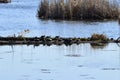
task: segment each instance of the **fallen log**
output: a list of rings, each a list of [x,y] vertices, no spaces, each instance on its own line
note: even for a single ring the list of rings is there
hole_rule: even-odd
[[[87,43],[120,43],[120,40],[115,40],[112,38],[113,39],[101,40],[93,40],[93,38],[65,38],[57,36],[55,37],[46,36],[43,36],[39,37],[0,37],[0,45],[10,45],[15,44],[13,45],[17,44],[21,44],[32,45],[41,45],[39,44],[46,45],[53,45],[51,44],[58,45],[63,45],[61,44],[70,45],[74,44]]]

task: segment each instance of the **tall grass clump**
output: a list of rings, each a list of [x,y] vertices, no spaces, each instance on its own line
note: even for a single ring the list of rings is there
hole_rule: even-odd
[[[94,33],[91,37],[91,41],[108,41],[108,39],[106,35],[102,34],[98,34]]]
[[[77,20],[92,19],[117,19],[119,15],[119,3],[118,5],[117,1],[113,0],[41,0],[40,5],[38,11],[38,17],[44,19],[61,19],[65,20],[63,19],[70,20]]]

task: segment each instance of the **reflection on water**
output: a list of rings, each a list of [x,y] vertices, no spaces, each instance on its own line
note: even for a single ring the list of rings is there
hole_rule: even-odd
[[[120,49],[117,44],[111,43],[109,44],[107,44],[106,47],[99,48],[95,48],[95,49],[90,45],[92,44],[84,44],[76,45],[74,44],[70,46],[64,46],[66,45],[58,46],[54,45],[50,46],[41,46],[43,45],[37,46],[30,46],[22,45],[4,46],[0,46],[0,80],[81,80],[88,80],[92,79],[97,80],[106,80],[104,79],[111,80],[118,80],[120,79],[119,75],[120,71]]]
[[[92,43],[90,44],[93,49],[101,49],[105,48],[108,44],[109,43]]]

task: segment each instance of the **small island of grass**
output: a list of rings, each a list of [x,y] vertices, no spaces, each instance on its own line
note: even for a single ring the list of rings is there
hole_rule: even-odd
[[[89,19],[96,20],[112,19],[118,19],[119,15],[119,4],[114,0],[41,0],[41,1],[38,12],[38,17],[41,19],[48,19],[63,20],[91,20]]]

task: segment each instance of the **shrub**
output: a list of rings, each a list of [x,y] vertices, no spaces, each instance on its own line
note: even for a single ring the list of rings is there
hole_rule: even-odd
[[[107,41],[109,39],[103,34],[94,34],[91,36],[91,40],[94,41]]]

